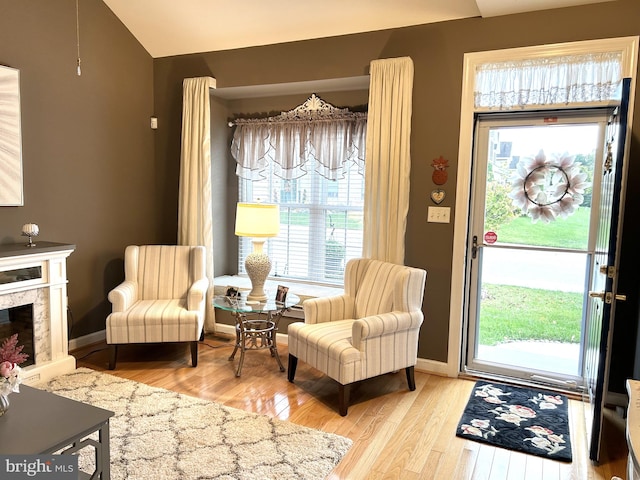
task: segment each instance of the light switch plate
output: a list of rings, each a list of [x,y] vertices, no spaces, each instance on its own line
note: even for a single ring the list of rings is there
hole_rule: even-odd
[[[427,221],[434,223],[450,223],[450,207],[441,207],[429,206],[428,209]]]

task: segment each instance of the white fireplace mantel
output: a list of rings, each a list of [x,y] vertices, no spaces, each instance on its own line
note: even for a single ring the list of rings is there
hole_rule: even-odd
[[[41,241],[37,241],[35,247],[28,247],[23,244],[0,245],[0,301],[0,308],[6,308],[23,304],[28,301],[37,304],[38,312],[34,311],[34,334],[35,364],[24,368],[23,381],[27,384],[35,384],[76,369],[75,357],[68,354],[67,291],[66,259],[75,249],[75,245]],[[40,275],[30,279],[12,278],[12,273],[16,270],[35,266]]]

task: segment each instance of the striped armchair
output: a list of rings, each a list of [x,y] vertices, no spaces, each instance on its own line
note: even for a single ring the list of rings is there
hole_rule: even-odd
[[[191,347],[192,366],[197,366],[198,344],[203,331],[206,295],[209,282],[205,272],[205,248],[201,246],[178,246],[151,245],[147,246],[128,246],[125,251],[125,280],[108,294],[108,298],[112,305],[112,313],[106,318],[106,338],[110,348],[109,369],[115,369],[118,344],[137,343],[189,342]]]
[[[302,360],[337,381],[339,385],[339,412],[344,417],[347,413],[350,384],[358,381],[405,368],[409,389],[415,391],[414,368],[416,362],[419,330],[423,320],[422,304],[426,279],[425,270],[369,259],[353,259],[346,264],[344,295],[305,300],[303,304],[305,321],[291,324],[288,328],[289,363],[288,380],[293,383],[298,359]]]

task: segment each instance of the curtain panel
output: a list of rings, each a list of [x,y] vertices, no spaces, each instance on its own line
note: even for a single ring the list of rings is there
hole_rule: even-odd
[[[607,52],[576,55],[570,55],[481,64],[475,70],[475,107],[503,109],[526,106],[597,102],[618,99],[622,77],[622,52]]]
[[[412,94],[414,70],[412,58],[407,57],[390,59],[374,60],[370,66],[370,84],[366,150],[363,252],[364,257],[400,264],[404,264],[406,223],[409,206],[410,172],[411,163],[410,150],[411,119],[412,113]]]
[[[213,269],[213,246],[211,180],[210,119],[210,95],[209,90],[212,79],[208,77],[183,79],[183,90],[182,134],[179,187],[178,224],[178,244],[196,246],[200,245],[206,247],[206,272],[209,283],[206,305],[205,331],[215,331],[215,312],[213,306],[214,278]]]

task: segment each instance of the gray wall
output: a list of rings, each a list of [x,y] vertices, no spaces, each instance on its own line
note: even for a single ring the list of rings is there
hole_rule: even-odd
[[[0,241],[4,243],[23,242],[20,232],[23,223],[32,222],[40,225],[40,240],[77,244],[77,249],[68,259],[68,297],[72,313],[71,336],[76,337],[102,329],[110,308],[105,295],[122,277],[122,260],[125,244],[172,241],[174,237],[161,237],[163,213],[158,206],[164,196],[160,183],[165,169],[153,163],[154,133],[149,127],[149,118],[153,112],[153,60],[101,0],[83,0],[80,5],[82,76],[76,76],[76,27],[75,2],[58,0],[0,1],[0,64],[19,69],[21,81],[24,187],[24,207],[0,207]]]

